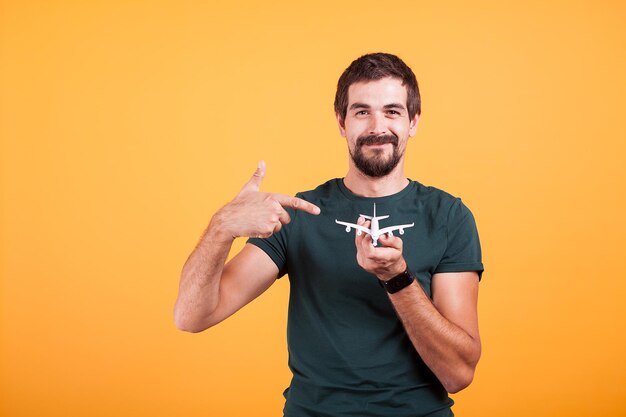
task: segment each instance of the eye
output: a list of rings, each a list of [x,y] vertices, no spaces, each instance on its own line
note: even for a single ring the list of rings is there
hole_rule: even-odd
[[[356,112],[356,115],[367,115],[368,113],[369,112],[365,110],[361,110],[361,111]]]
[[[387,113],[391,115],[400,115],[400,113],[398,111],[394,110],[388,110]]]

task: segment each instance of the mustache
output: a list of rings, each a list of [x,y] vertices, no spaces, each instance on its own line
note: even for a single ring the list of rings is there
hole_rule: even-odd
[[[365,145],[380,145],[390,143],[397,147],[398,143],[398,138],[394,135],[391,134],[387,135],[372,135],[362,136],[358,138],[356,144],[358,148]]]

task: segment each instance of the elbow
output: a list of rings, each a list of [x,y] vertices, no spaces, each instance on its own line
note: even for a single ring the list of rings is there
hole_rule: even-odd
[[[448,393],[453,394],[457,393],[468,387],[471,383],[473,379],[473,375],[468,378],[462,379],[458,378],[453,381],[448,381],[444,386],[444,387]]]
[[[448,393],[453,394],[457,393],[468,387],[472,382],[474,377],[475,369],[471,367],[467,367],[453,376],[442,382],[444,387]]]
[[[199,333],[207,329],[205,328],[207,327],[197,326],[190,323],[175,321],[176,328],[181,331],[192,333]]]
[[[174,314],[174,323],[176,328],[181,331],[192,333],[198,333],[203,331],[207,329],[211,326],[192,319],[187,316],[187,315],[180,312],[175,309]]]
[[[472,351],[471,356],[467,357],[459,366],[455,367],[455,369],[445,380],[442,380],[442,384],[448,393],[453,394],[457,393],[468,387],[472,382],[474,378],[476,368],[481,355],[481,347],[480,342],[478,342],[475,349]]]

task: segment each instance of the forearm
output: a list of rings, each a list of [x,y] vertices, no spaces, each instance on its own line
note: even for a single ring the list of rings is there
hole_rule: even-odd
[[[388,295],[412,343],[422,359],[442,383],[448,392],[454,393],[464,388],[470,384],[480,355],[481,347],[479,339],[473,337],[463,329],[448,320],[440,313],[416,280],[409,286],[394,294]]]
[[[187,260],[181,273],[179,292],[174,311],[176,325],[179,329],[192,332],[203,331],[206,327],[205,323],[218,306],[220,281],[223,269],[234,240],[232,236],[223,234],[218,212],[213,218],[205,231],[196,247]]]

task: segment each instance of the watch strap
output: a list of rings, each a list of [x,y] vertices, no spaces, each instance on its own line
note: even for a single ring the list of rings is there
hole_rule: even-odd
[[[415,279],[414,275],[411,272],[407,266],[406,270],[390,279],[385,281],[383,280],[379,280],[382,286],[386,289],[389,294],[393,294],[405,288],[411,284]]]

